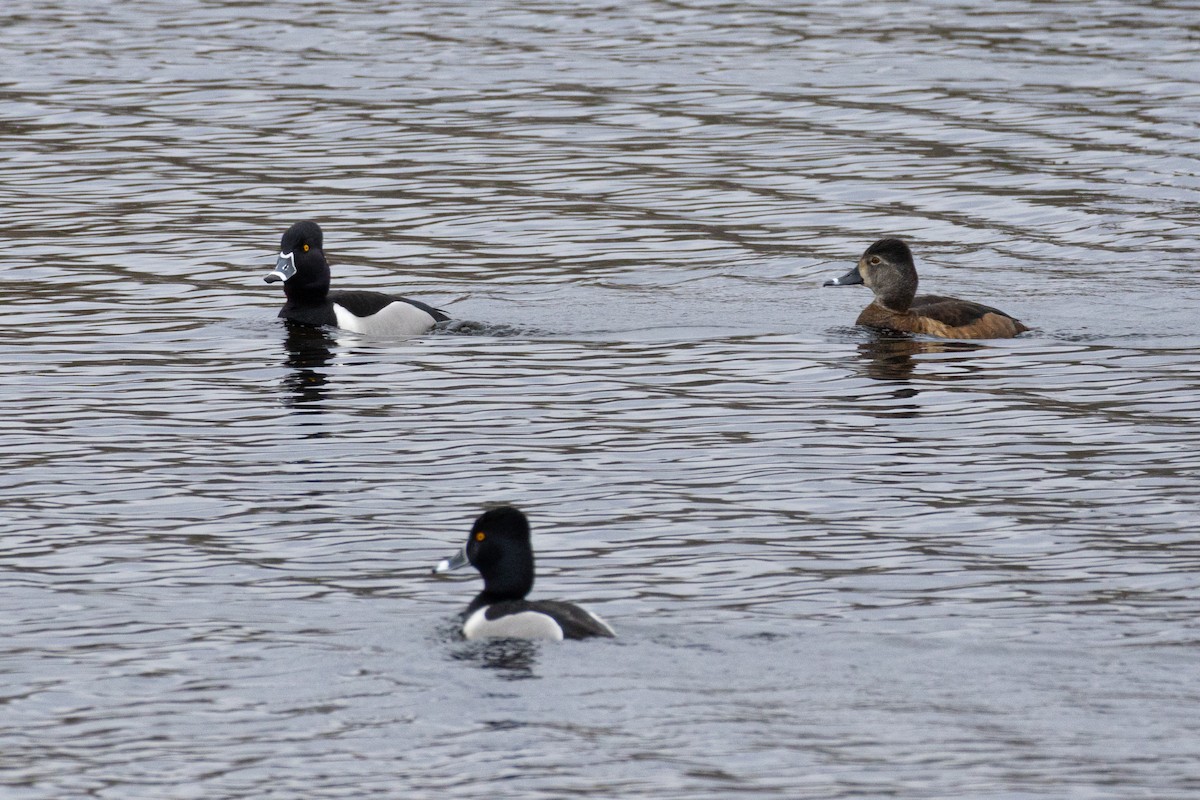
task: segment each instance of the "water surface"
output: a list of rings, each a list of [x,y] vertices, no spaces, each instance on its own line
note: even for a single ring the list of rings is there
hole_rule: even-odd
[[[1200,789],[1197,645],[1200,640],[1200,379],[1196,37],[1191,4],[897,3],[416,3],[18,2],[0,9],[0,195],[6,346],[0,360],[0,592],[5,597],[0,785],[6,798],[597,797],[1193,798]],[[538,596],[583,600],[618,629],[618,640],[558,645],[461,642],[453,621],[479,583],[428,575],[487,502],[515,502],[531,514],[539,556]],[[398,291],[446,309],[457,322],[408,341],[288,330],[275,319],[279,289],[262,283],[284,228],[300,217],[322,222],[338,286]],[[969,343],[879,339],[852,326],[867,290],[818,288],[881,235],[911,241],[926,289],[996,304],[1035,328],[1017,340]]]

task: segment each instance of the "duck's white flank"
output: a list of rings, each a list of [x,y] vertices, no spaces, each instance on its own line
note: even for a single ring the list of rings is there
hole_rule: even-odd
[[[486,618],[486,606],[475,611],[466,621],[463,627],[463,634],[467,640],[485,638],[508,638],[541,639],[560,641],[564,639],[562,629],[555,620],[548,615],[532,611],[524,611],[492,620]]]
[[[339,328],[357,333],[377,335],[410,336],[428,332],[437,322],[432,316],[423,310],[406,302],[395,301],[369,317],[358,317],[335,302],[334,311]]]

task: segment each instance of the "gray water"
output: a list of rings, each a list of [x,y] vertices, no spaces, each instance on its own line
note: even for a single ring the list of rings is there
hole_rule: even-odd
[[[0,266],[5,312],[0,368],[0,796],[7,798],[853,798],[1193,798],[1200,794],[1200,357],[1197,222],[1200,205],[1200,29],[1195,4],[631,2],[287,3],[8,0],[0,11]],[[614,642],[463,643],[454,618],[479,587],[475,574],[433,578],[429,567],[463,542],[473,516],[489,502],[515,502],[531,515],[539,557],[538,596],[584,601],[619,631]],[[275,316],[281,293],[262,282],[286,226],[303,217],[322,222],[337,286],[397,291],[446,309],[457,322],[409,341],[288,332]],[[819,288],[883,234],[911,241],[925,289],[995,304],[1034,327],[1018,340],[963,343],[879,339],[852,325],[869,291]]]

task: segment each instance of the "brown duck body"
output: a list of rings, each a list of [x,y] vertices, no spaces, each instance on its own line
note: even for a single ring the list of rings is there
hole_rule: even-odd
[[[857,318],[856,324],[868,327],[960,339],[1011,338],[1029,329],[1023,323],[995,308],[974,302],[936,295],[917,295],[907,311],[894,311],[875,301],[868,305]]]
[[[874,292],[876,298],[858,316],[856,324],[873,328],[959,339],[1011,338],[1029,329],[1021,322],[996,308],[973,302],[945,296],[916,294],[918,280],[910,249],[901,239],[888,238],[877,241],[866,250],[854,268],[844,276],[824,284],[836,286],[864,284]]]

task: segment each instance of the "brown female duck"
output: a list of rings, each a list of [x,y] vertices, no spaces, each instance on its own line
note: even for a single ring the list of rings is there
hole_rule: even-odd
[[[960,339],[1010,338],[1029,329],[1019,321],[995,308],[962,299],[933,295],[916,295],[918,280],[910,248],[899,238],[885,238],[874,243],[866,250],[852,270],[839,278],[825,282],[825,286],[864,284],[874,292],[876,298],[858,316],[856,324],[874,328]]]

